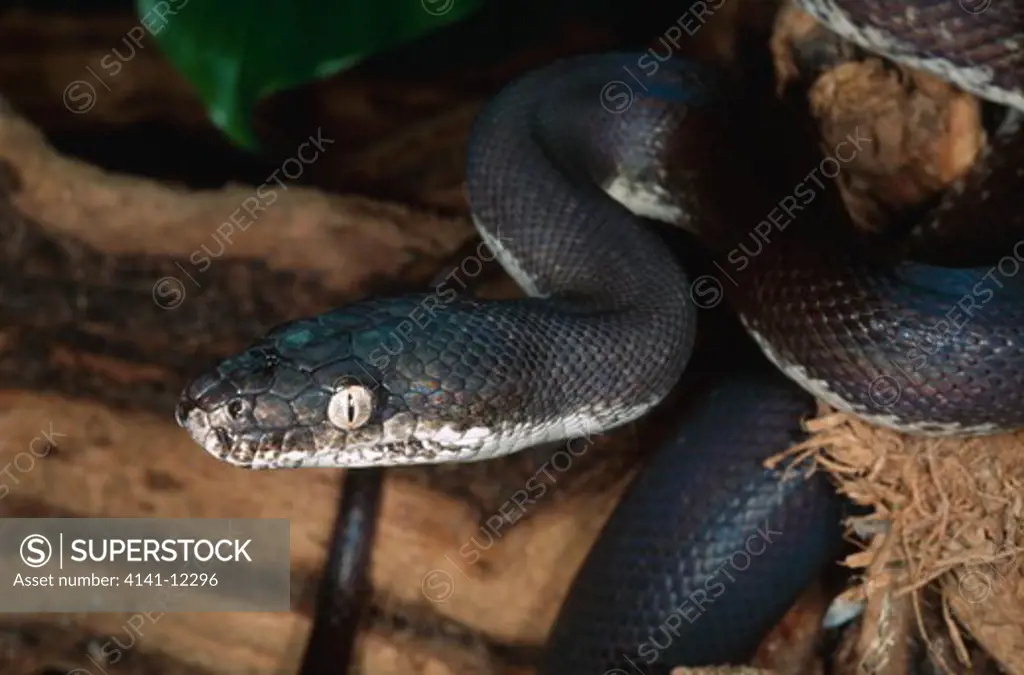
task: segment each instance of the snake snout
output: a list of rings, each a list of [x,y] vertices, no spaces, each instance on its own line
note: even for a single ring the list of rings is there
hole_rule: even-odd
[[[213,370],[195,379],[185,388],[175,408],[175,418],[178,424],[187,431],[194,441],[216,458],[239,466],[252,466],[255,451],[263,437],[258,425],[253,424],[253,413],[256,403],[253,396],[217,370]]]
[[[196,408],[196,403],[190,399],[187,395],[184,395],[175,408],[175,419],[179,426],[186,427],[189,417],[189,413]]]
[[[304,392],[311,384],[303,379],[289,388],[279,380],[281,356],[262,345],[255,345],[239,354],[223,360],[190,381],[183,390],[175,409],[176,422],[189,433],[193,440],[215,458],[230,464],[247,468],[263,468],[268,448],[282,445],[284,431],[295,424],[291,398]]]

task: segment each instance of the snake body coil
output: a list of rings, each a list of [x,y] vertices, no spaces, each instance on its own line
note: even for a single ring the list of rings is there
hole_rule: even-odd
[[[475,224],[502,264],[532,299],[484,302],[460,297],[450,288],[418,296],[371,300],[279,327],[256,345],[190,384],[179,410],[179,420],[210,453],[233,464],[255,468],[310,466],[362,467],[481,460],[553,440],[608,430],[643,415],[666,395],[687,365],[697,320],[686,277],[664,245],[632,213],[656,217],[708,234],[694,177],[700,167],[687,165],[687,148],[702,143],[720,103],[714,74],[697,64],[675,60],[663,63],[623,110],[609,111],[612,88],[634,55],[613,54],[571,58],[527,75],[504,90],[481,113],[469,141],[467,192]],[[730,296],[747,328],[773,362],[808,391],[832,405],[887,426],[923,434],[989,433],[1019,428],[1024,417],[1024,280],[995,273],[992,267],[953,270],[916,263],[879,261],[841,238],[805,236],[813,230],[838,232],[850,223],[817,223],[814,210],[798,215],[793,230],[756,257]]]
[[[661,241],[636,216],[656,218],[696,231],[719,255],[756,223],[735,222],[719,233],[704,208],[702,169],[690,148],[713,146],[722,90],[708,68],[681,60],[665,61],[634,88],[624,82],[639,54],[574,57],[528,74],[502,91],[482,112],[469,139],[467,196],[479,234],[530,298],[511,301],[477,301],[440,287],[433,293],[365,301],[285,325],[189,384],[176,411],[177,420],[216,458],[247,468],[386,466],[482,460],[550,441],[605,431],[640,417],[664,398],[684,371],[693,346],[696,318],[688,279]],[[952,269],[878,256],[852,235],[844,212],[814,209],[798,214],[794,227],[756,256],[728,296],[750,334],[778,369],[817,398],[879,424],[919,434],[990,433],[1024,427],[1024,278],[995,267]],[[651,619],[691,597],[746,529],[767,513],[784,525],[785,544],[768,550],[744,576],[664,654],[682,664],[741,659],[830,554],[837,512],[819,482],[785,488],[753,463],[754,456],[780,449],[787,441],[798,399],[767,382],[741,379],[724,385],[679,429],[680,439],[643,474],[608,527],[581,576],[552,638],[568,655],[552,654],[546,672],[572,673],[620,662],[621,650],[642,645],[653,630]],[[1022,38],[1020,2],[1000,2],[972,15],[969,1],[799,0],[800,5],[841,34],[881,54],[931,70],[983,97],[1023,109],[1019,76]],[[1007,163],[1007,172],[968,183],[981,192],[1019,185],[1019,167]],[[942,211],[944,222],[970,223],[971,214],[953,206]],[[601,595],[601,582],[623,595]],[[608,623],[587,624],[585,613]]]
[[[801,440],[800,420],[814,414],[814,399],[777,372],[729,373],[687,411],[679,426],[687,431],[659,448],[628,489],[610,517],[576,577],[550,636],[540,675],[583,675],[587,673],[668,673],[668,667],[747,663],[763,638],[826,565],[834,560],[841,544],[840,501],[822,474],[806,480],[800,470],[784,481],[776,471],[763,469],[762,460]]]

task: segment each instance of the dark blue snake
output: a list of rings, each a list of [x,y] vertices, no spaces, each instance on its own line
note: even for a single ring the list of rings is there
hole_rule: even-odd
[[[631,83],[638,53],[569,58],[524,76],[499,93],[482,111],[472,130],[467,157],[467,196],[475,224],[485,244],[530,298],[506,301],[476,301],[441,285],[432,293],[365,301],[284,325],[188,384],[176,413],[178,421],[212,456],[243,468],[366,467],[484,460],[547,442],[606,431],[643,416],[673,389],[691,357],[698,317],[692,300],[700,294],[661,239],[638,216],[668,221],[696,233],[716,256],[726,256],[753,223],[716,219],[701,159],[714,155],[728,109],[728,86],[712,69],[672,58]],[[742,661],[808,582],[835,555],[839,510],[822,482],[782,483],[756,461],[786,447],[810,401],[771,376],[724,381],[681,425],[678,436],[637,481],[589,558],[554,631],[546,673],[596,673],[621,664],[670,619],[676,638],[658,651],[657,663],[683,665]],[[1024,427],[1024,285],[1017,275],[995,275],[992,267],[949,269],[877,255],[856,236],[839,210],[799,213],[787,235],[747,260],[742,281],[727,296],[751,336],[778,369],[811,395],[874,423],[918,434],[990,434]],[[799,4],[846,37],[887,56],[931,70],[984,97],[1009,105],[1021,103],[1017,80],[1021,23],[1017,2],[995,3],[984,12],[971,13],[953,1],[802,0]],[[786,533],[752,560],[749,573],[739,575],[690,622],[680,607],[719,582],[722,566],[755,537],[762,519]],[[946,208],[925,228],[943,232],[943,219],[965,216]],[[951,308],[965,308],[969,318],[951,328]]]
[[[842,544],[841,515],[844,507],[823,474],[806,480],[800,466],[790,465],[788,474],[763,467],[763,459],[803,439],[799,421],[814,414],[814,399],[765,364],[765,368],[730,369],[686,411],[679,427],[686,431],[659,448],[623,496],[577,575],[549,639],[541,675],[604,673],[667,673],[670,665],[746,664],[764,637],[828,563],[836,558]]]

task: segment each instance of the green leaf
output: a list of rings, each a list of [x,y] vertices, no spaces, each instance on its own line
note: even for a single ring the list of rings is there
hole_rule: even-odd
[[[324,78],[351,67],[369,56],[421,36],[437,28],[456,21],[471,13],[484,0],[295,0],[280,2],[254,3],[249,0],[135,0],[142,25],[149,31],[179,72],[188,79],[207,108],[210,119],[236,143],[252,151],[260,147],[249,122],[254,108],[263,97],[314,80]]]

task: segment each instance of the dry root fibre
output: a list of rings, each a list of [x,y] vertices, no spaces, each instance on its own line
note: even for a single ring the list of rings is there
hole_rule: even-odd
[[[1024,541],[1020,526],[1024,502],[1024,432],[971,438],[920,438],[877,427],[823,407],[817,417],[805,423],[811,438],[769,462],[785,456],[812,457],[816,468],[832,476],[840,492],[856,503],[870,508],[870,515],[850,519],[851,529],[866,540],[862,550],[846,558],[845,564],[861,571],[860,582],[849,594],[866,600],[883,593],[897,597],[915,592],[934,582],[941,588],[950,631],[955,642],[962,642],[957,623],[961,624],[1012,673],[1024,673]]]

